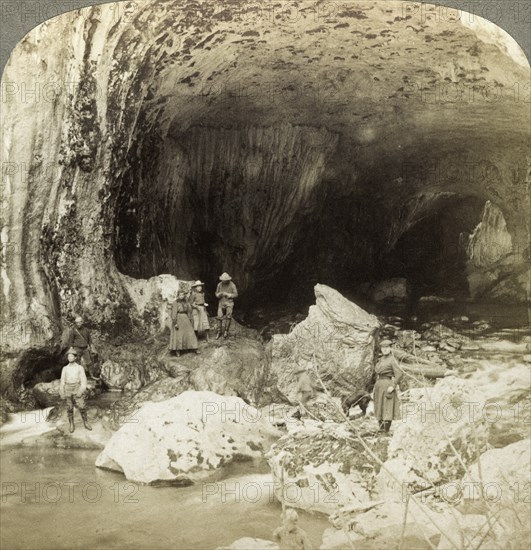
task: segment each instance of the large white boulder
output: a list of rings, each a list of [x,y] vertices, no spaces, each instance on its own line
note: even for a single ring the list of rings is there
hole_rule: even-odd
[[[368,313],[342,296],[339,292],[325,285],[317,284],[314,289],[317,304],[310,307],[307,319],[295,326],[288,335],[274,335],[271,341],[271,369],[277,378],[279,390],[291,400],[296,401],[297,376],[294,370],[299,366],[305,367],[318,387],[317,373],[333,396],[345,397],[357,390],[365,387],[370,380],[373,370],[373,360],[376,330],[381,326],[376,317]]]
[[[157,483],[188,484],[209,478],[216,469],[236,461],[247,460],[262,456],[274,440],[281,435],[258,410],[251,407],[238,397],[220,396],[212,392],[185,391],[176,397],[156,403],[145,403],[112,437],[95,462],[98,467],[123,472],[127,479],[140,483],[153,484]]]
[[[531,486],[531,439],[527,438],[499,449],[491,449],[483,453],[479,458],[479,462],[474,463],[463,479],[462,496],[467,499],[483,499],[492,503],[504,502],[508,504],[521,502],[529,504],[529,494]]]

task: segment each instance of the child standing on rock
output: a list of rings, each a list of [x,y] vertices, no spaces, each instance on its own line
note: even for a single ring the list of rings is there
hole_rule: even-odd
[[[74,406],[77,406],[80,412],[84,426],[88,430],[93,430],[88,423],[84,394],[87,388],[87,380],[85,371],[82,365],[77,362],[77,351],[73,348],[69,348],[67,357],[69,363],[62,369],[60,385],[60,394],[67,404],[67,413],[70,426],[70,433],[74,432],[75,428],[74,421]]]
[[[296,511],[290,508],[285,511],[285,514],[282,514],[283,525],[274,531],[273,538],[278,541],[280,550],[310,550],[311,546],[309,540],[305,531],[298,526],[298,515]]]
[[[192,286],[192,290],[190,298],[190,303],[192,307],[193,328],[197,336],[205,335],[205,339],[208,343],[209,337],[209,323],[206,308],[208,305],[205,301],[205,296],[203,290],[204,283],[198,280]]]

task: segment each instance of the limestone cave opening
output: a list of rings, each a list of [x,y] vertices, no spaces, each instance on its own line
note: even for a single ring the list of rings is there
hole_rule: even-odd
[[[247,131],[200,127],[191,129],[186,136],[141,153],[135,161],[137,166],[143,166],[153,181],[148,186],[133,168],[125,174],[117,202],[115,221],[114,254],[118,269],[124,274],[137,278],[147,278],[167,272],[185,280],[200,279],[205,281],[211,316],[216,314],[214,292],[220,272],[229,271],[240,289],[236,318],[241,322],[258,328],[269,320],[283,316],[288,312],[304,313],[313,301],[313,286],[317,283],[327,284],[373,309],[363,288],[386,279],[406,278],[412,302],[424,294],[447,294],[459,299],[469,298],[465,254],[467,238],[480,221],[485,201],[477,196],[454,193],[437,193],[412,216],[413,207],[390,202],[393,192],[379,182],[351,188],[337,177],[317,180],[302,200],[295,201],[301,191],[286,184],[281,177],[290,174],[290,163],[298,165],[299,158],[282,161],[274,139],[269,141],[270,150],[260,149],[247,134],[254,131],[254,140],[268,140],[267,129],[254,128]],[[304,144],[306,129],[296,137]],[[283,130],[289,134],[299,131],[291,127]],[[294,205],[285,209],[287,200]],[[403,197],[411,202],[419,198]]]

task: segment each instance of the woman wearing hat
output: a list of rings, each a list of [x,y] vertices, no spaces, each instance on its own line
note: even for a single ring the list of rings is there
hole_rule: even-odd
[[[206,341],[208,342],[208,332],[210,327],[206,310],[208,305],[205,301],[205,298],[203,288],[204,283],[199,280],[192,285],[192,290],[190,298],[190,303],[192,308],[193,326],[196,335],[200,335],[204,333]]]
[[[396,389],[402,377],[402,373],[395,358],[391,355],[391,341],[385,340],[380,343],[382,356],[377,363],[375,369],[377,379],[374,388],[374,411],[379,424],[379,431],[388,433],[390,429],[392,421],[400,418],[400,401],[398,397]]]
[[[227,338],[231,323],[234,304],[234,300],[238,295],[237,289],[229,274],[225,272],[220,276],[215,295],[219,299],[217,315],[218,323],[218,330],[216,339],[220,338],[223,332],[223,336]],[[223,319],[227,320],[226,321],[224,333],[223,331]]]
[[[184,291],[179,289],[175,302],[174,300],[171,310],[171,317],[172,321],[171,325],[169,349],[171,355],[179,356],[181,351],[188,350],[194,350],[199,355],[197,338],[193,329],[191,321],[191,313],[192,309]]]

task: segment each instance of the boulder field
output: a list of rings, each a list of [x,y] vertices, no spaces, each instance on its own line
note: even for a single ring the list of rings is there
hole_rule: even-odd
[[[467,317],[453,319],[451,327],[433,320],[419,332],[402,329],[400,316],[376,319],[326,285],[315,286],[316,302],[306,319],[264,345],[253,331],[236,326],[235,335],[222,343],[202,343],[203,353],[171,358],[161,351],[157,378],[135,391],[125,392],[108,407],[89,409],[93,432],[84,431],[76,414],[77,430],[69,435],[62,405],[35,412],[42,422],[28,423],[13,414],[0,430],[2,444],[48,445],[100,449],[96,467],[123,473],[128,480],[143,484],[181,486],[220,478],[226,466],[242,461],[268,461],[276,499],[288,507],[327,515],[332,526],[323,534],[322,550],[349,548],[351,543],[383,547],[400,538],[410,544],[432,544],[441,550],[484,540],[493,548],[506,548],[512,531],[516,540],[524,540],[528,522],[525,464],[529,462],[527,399],[531,380],[525,356],[529,345],[525,336],[520,343],[497,339],[497,359],[492,357],[493,336],[486,333],[485,323],[476,326]],[[370,388],[370,369],[377,340],[384,336],[392,340],[392,351],[405,372],[401,418],[393,422],[390,436],[378,433],[373,415],[361,416],[358,407],[345,411],[339,396],[351,386]],[[295,416],[294,368],[303,363],[323,385],[308,405],[308,415]],[[230,547],[275,548],[273,541],[242,539]],[[491,526],[488,518],[495,512],[501,521]],[[323,353],[329,341],[335,344],[331,353]],[[473,339],[467,328],[479,327]],[[411,355],[419,359],[411,370]],[[316,352],[316,336],[321,349]]]

